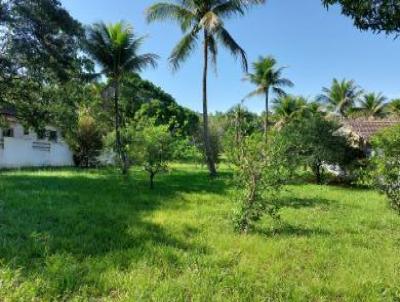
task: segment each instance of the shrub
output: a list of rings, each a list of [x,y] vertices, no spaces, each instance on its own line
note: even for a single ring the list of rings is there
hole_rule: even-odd
[[[66,138],[73,152],[73,156],[74,160],[76,166],[88,168],[98,165],[98,161],[97,158],[100,154],[103,147],[102,133],[97,126],[96,121],[90,114],[89,110],[85,109],[81,109],[78,115],[78,119],[75,128],[67,134]]]
[[[197,163],[201,163],[203,160],[203,155],[201,151],[196,144],[195,141],[188,138],[182,138],[180,139],[176,139],[173,144],[172,146],[173,154],[172,158],[179,161]]]
[[[358,153],[356,149],[352,148],[347,137],[339,131],[341,126],[334,121],[328,120],[321,115],[311,115],[296,119],[284,126],[280,133],[296,152],[292,154],[296,156],[298,163],[307,165],[312,171],[318,184],[323,183],[324,172],[326,165],[340,166],[342,169],[351,165],[358,158]]]
[[[386,194],[390,200],[392,208],[400,214],[400,125],[386,129],[374,136],[372,143],[374,152],[373,160],[375,181]]]
[[[276,196],[288,179],[290,174],[290,163],[289,158],[286,153],[288,149],[285,142],[278,133],[270,133],[267,141],[261,131],[254,131],[250,133],[246,131],[245,120],[238,115],[236,119],[235,131],[231,131],[230,139],[226,139],[226,149],[229,160],[234,165],[236,189],[234,194],[238,204],[234,214],[235,229],[240,232],[245,233],[249,232],[263,215],[267,213],[275,219],[279,219],[279,209],[274,201]]]
[[[142,165],[143,169],[149,174],[149,180],[150,188],[154,189],[154,179],[156,175],[162,172],[166,172],[168,169],[168,164],[172,157],[172,148],[173,138],[169,130],[167,125],[162,125],[156,126],[153,121],[141,121],[140,123],[133,125],[127,130],[130,140],[128,148],[128,153],[133,162]]]

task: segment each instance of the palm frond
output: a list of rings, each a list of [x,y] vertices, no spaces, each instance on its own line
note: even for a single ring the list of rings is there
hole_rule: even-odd
[[[216,71],[217,62],[218,48],[217,44],[213,36],[209,36],[208,39],[209,39],[208,42],[209,51],[211,56],[211,61]]]
[[[281,96],[287,96],[287,94],[282,88],[278,87],[272,87],[272,90],[276,95]]]
[[[232,37],[226,29],[222,26],[220,26],[216,31],[216,36],[223,46],[230,50],[232,54],[233,55],[240,58],[241,60],[243,70],[246,72],[248,71],[248,64],[247,57],[246,53]]]
[[[285,67],[276,68],[277,62],[271,55],[266,57],[259,57],[259,59],[252,64],[253,69],[254,71],[246,76],[246,80],[247,80],[254,84],[260,89],[267,91],[270,89],[278,96],[285,96],[286,92],[284,91],[284,87],[291,87],[295,85],[288,79],[282,77],[282,74]]]
[[[185,61],[190,55],[194,50],[197,44],[197,41],[199,29],[198,28],[194,28],[191,32],[185,35],[176,46],[173,50],[169,58],[170,63],[171,63],[174,70],[180,69],[179,68],[181,63]]]
[[[221,3],[213,8],[213,12],[219,16],[223,18],[227,17],[228,18],[234,15],[244,15],[245,13],[245,8],[242,4],[241,1],[233,0],[229,0],[231,1],[226,1]]]
[[[150,53],[146,53],[146,54],[139,55],[132,58],[126,62],[123,66],[123,68],[131,70],[135,70],[136,72],[140,72],[147,67],[150,66],[154,68],[157,67],[157,61],[159,58],[159,56],[155,54]]]
[[[275,86],[280,87],[293,87],[294,85],[294,84],[291,80],[284,78],[278,78],[275,83]]]
[[[253,97],[263,95],[267,92],[265,90],[261,88],[257,88],[257,89],[251,92],[244,97],[244,99],[252,98]]]
[[[118,22],[118,23],[107,25],[104,23],[97,23],[87,29],[86,50],[91,56],[102,68],[102,73],[111,78],[121,77],[125,72],[140,71],[148,65],[155,66],[158,56],[151,54],[138,55],[139,49],[143,42],[144,37],[136,37],[131,26],[124,22]]]
[[[177,21],[181,27],[182,30],[185,31],[193,25],[195,21],[196,17],[194,13],[188,9],[183,6],[165,2],[161,2],[153,5],[146,10],[146,20],[150,23],[156,21],[163,21],[168,20]]]

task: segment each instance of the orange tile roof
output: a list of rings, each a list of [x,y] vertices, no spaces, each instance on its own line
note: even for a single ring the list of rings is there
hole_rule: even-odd
[[[376,133],[382,129],[396,125],[396,124],[400,124],[400,120],[396,120],[378,119],[371,120],[367,119],[348,119],[343,122],[346,128],[346,125],[351,131],[362,139],[367,140]]]

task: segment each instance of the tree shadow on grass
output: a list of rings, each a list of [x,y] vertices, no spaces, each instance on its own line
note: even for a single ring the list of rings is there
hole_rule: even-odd
[[[254,230],[258,233],[264,235],[268,237],[309,237],[323,236],[327,236],[332,235],[328,231],[321,229],[316,229],[306,228],[299,226],[292,225],[285,223],[281,222],[273,226],[268,228],[264,226],[257,226]]]
[[[321,207],[326,208],[331,207],[335,204],[332,200],[320,198],[297,198],[283,196],[277,199],[274,202],[278,207],[283,208],[285,207],[297,209],[304,208],[317,207]]]
[[[49,283],[55,283],[55,296],[71,295],[83,287],[97,282],[103,271],[113,269],[120,270],[138,263],[146,262],[151,267],[166,266],[173,271],[180,267],[179,255],[188,252],[198,256],[208,253],[207,246],[192,244],[190,238],[196,235],[198,230],[194,226],[188,225],[176,232],[151,221],[149,215],[160,208],[185,207],[180,200],[179,192],[206,192],[223,195],[225,178],[222,177],[211,183],[206,182],[207,173],[197,172],[192,174],[187,172],[161,176],[154,191],[147,189],[147,181],[143,176],[125,179],[115,174],[76,172],[59,177],[57,173],[35,174],[21,173],[3,174],[0,179],[0,258],[7,267],[20,270],[23,278],[39,277]],[[65,266],[78,267],[76,271],[67,270],[74,282],[63,282]],[[99,269],[95,275],[88,263],[94,260]],[[61,264],[52,269],[56,258]],[[56,271],[59,277],[54,278]]]

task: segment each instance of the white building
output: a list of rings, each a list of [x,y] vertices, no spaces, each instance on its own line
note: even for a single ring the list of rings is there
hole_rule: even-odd
[[[73,154],[62,137],[60,131],[53,127],[48,126],[44,130],[37,133],[32,129],[26,129],[20,124],[12,112],[2,111],[0,114],[7,119],[7,126],[0,129],[0,168],[40,167],[41,166],[73,166]]]

